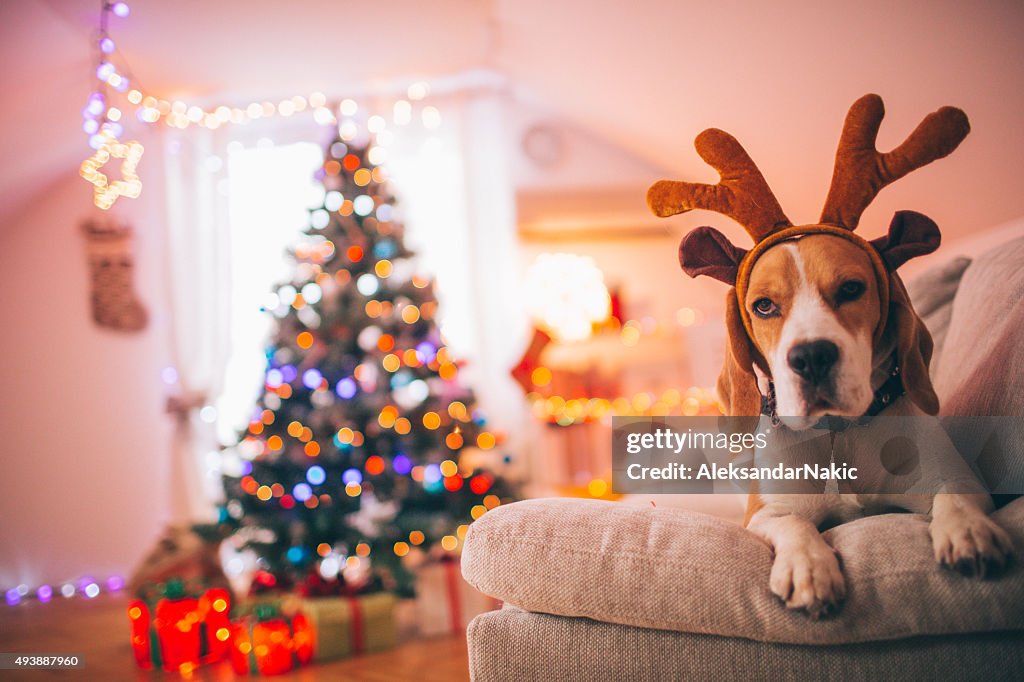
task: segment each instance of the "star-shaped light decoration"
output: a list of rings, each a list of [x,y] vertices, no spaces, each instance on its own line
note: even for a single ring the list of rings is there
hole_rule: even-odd
[[[137,198],[141,192],[142,183],[135,171],[144,151],[143,147],[138,141],[120,142],[114,136],[107,134],[103,143],[90,158],[82,162],[79,174],[86,180],[94,185],[94,204],[103,211],[109,209],[119,197]],[[121,173],[122,179],[111,182],[99,169],[112,158],[122,159]]]

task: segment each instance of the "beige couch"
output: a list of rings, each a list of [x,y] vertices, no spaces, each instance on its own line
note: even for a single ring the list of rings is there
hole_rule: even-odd
[[[817,622],[783,608],[767,587],[772,551],[734,521],[684,509],[565,499],[540,499],[494,509],[471,526],[463,553],[463,575],[480,590],[505,601],[506,608],[478,616],[467,629],[473,680],[904,679],[1021,679],[1024,675],[1024,498],[1009,502],[994,514],[1016,543],[1019,560],[997,580],[979,581],[939,569],[933,561],[926,517],[907,513],[863,518],[825,532],[842,557],[850,595],[839,615]],[[968,263],[964,258],[927,273],[908,287],[937,342],[932,374],[944,404],[953,414],[1024,414],[1024,289],[1024,238]]]

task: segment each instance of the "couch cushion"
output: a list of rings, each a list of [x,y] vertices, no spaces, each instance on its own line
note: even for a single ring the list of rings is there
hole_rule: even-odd
[[[1020,326],[1024,313],[1024,236],[1006,243],[976,258],[965,271],[953,302],[949,326],[938,361],[932,363],[933,384],[939,396],[943,414],[972,415],[1024,415],[1024,344],[1020,340]]]
[[[868,517],[828,530],[825,536],[842,557],[849,595],[838,615],[816,622],[783,607],[767,586],[773,554],[761,540],[735,523],[687,510],[634,507],[594,500],[538,499],[511,504],[490,511],[470,526],[462,556],[463,575],[478,590],[526,610],[650,628],[738,637],[763,641],[799,644],[831,644],[896,639],[919,635],[1024,629],[1024,568],[1019,560],[999,579],[979,582],[939,568],[934,561],[925,516],[893,514]],[[995,517],[1013,536],[1018,550],[1024,549],[1024,502],[1024,498],[996,512]]]
[[[938,266],[933,267],[906,283],[906,288],[915,309],[931,334],[934,346],[931,366],[936,368],[938,359],[941,355],[952,316],[952,304],[960,284],[964,272],[971,263],[970,259],[960,256]]]
[[[481,614],[470,623],[467,633],[470,670],[472,682],[555,680],[563,682],[589,682],[593,680],[628,680],[632,682],[661,682],[667,680],[717,680],[733,682],[741,680],[833,680],[873,682],[880,680],[946,680],[995,682],[1001,680],[1019,680],[1024,663],[1024,631],[914,638],[893,641],[817,647],[758,642],[745,639],[648,629],[506,609]]]

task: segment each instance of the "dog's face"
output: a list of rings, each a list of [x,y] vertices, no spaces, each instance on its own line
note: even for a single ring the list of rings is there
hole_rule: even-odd
[[[810,235],[796,240],[783,242],[767,250],[753,266],[744,303],[750,317],[755,343],[766,361],[775,385],[777,414],[787,417],[815,418],[824,415],[860,415],[867,410],[872,400],[873,333],[880,320],[880,300],[875,272],[866,253],[850,241],[828,235]]]

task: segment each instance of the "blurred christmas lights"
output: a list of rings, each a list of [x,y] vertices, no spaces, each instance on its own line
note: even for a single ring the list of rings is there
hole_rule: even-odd
[[[104,210],[109,209],[119,197],[137,198],[141,192],[142,184],[135,171],[144,151],[143,146],[134,140],[123,144],[108,132],[98,134],[103,140],[92,156],[84,161],[80,167],[80,175],[94,186],[94,202],[97,207]],[[112,159],[122,159],[121,172],[122,179],[111,181],[99,169]]]
[[[89,599],[94,599],[104,592],[117,593],[125,589],[125,581],[120,575],[113,575],[101,582],[88,575],[73,581],[64,581],[57,589],[49,584],[43,584],[35,588],[31,588],[26,584],[20,584],[5,591],[5,600],[8,606],[15,606],[31,601],[37,601],[41,603],[49,603],[58,592],[63,598],[83,597]]]

